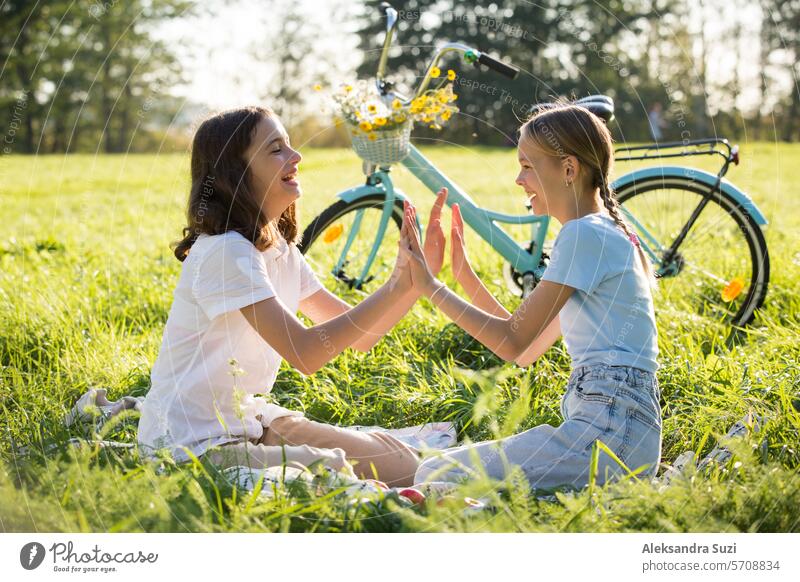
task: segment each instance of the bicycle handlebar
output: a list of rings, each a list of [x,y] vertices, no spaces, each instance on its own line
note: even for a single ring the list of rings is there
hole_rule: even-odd
[[[484,53],[479,53],[478,62],[511,79],[515,79],[519,72],[518,68],[498,60]]]
[[[437,51],[423,78],[413,96],[402,101],[407,104],[420,95],[426,90],[431,78],[431,73],[437,66],[442,55],[451,51],[461,52],[466,56],[468,61],[476,65],[481,64],[511,79],[515,79],[519,72],[517,67],[499,60],[462,43],[452,42],[444,45]],[[378,8],[386,18],[386,34],[376,76],[376,83],[379,91],[382,95],[386,94],[390,85],[384,82],[385,72],[389,50],[398,21],[398,12],[387,2],[382,2]]]

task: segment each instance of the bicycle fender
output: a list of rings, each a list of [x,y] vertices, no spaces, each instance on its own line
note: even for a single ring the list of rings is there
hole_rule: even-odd
[[[348,189],[338,193],[336,197],[348,203],[349,203],[366,196],[375,194],[386,195],[386,189],[379,186],[365,184]]]
[[[346,202],[350,203],[364,197],[377,194],[385,196],[387,193],[385,188],[380,185],[369,185],[365,184],[339,192],[336,197]],[[397,188],[393,188],[393,195],[395,200],[405,201],[410,200],[406,194],[401,190]],[[421,232],[422,228],[418,215],[417,218],[417,225]]]
[[[612,188],[617,191],[630,186],[637,181],[642,181],[658,177],[674,177],[702,183],[713,187],[717,180],[717,176],[699,169],[683,167],[667,166],[661,167],[646,168],[634,171],[622,176],[612,183]],[[749,195],[739,189],[730,182],[723,178],[720,184],[720,190],[727,196],[731,198],[741,205],[759,226],[765,226],[769,223],[764,215]]]

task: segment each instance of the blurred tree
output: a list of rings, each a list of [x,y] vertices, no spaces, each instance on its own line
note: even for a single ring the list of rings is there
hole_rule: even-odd
[[[184,0],[125,0],[90,12],[96,21],[93,25],[92,43],[87,52],[81,55],[88,59],[96,77],[89,84],[92,88],[89,99],[96,99],[103,138],[103,144],[105,152],[123,152],[129,148],[136,115],[143,111],[151,88],[156,87],[162,91],[171,85],[180,81],[180,69],[170,50],[163,42],[152,37],[153,28],[167,19],[186,16],[193,4]]]
[[[13,0],[0,5],[0,59],[7,63],[5,72],[1,72],[0,104],[12,117],[21,99],[26,98],[20,142],[22,151],[61,151],[92,145],[107,152],[122,152],[129,148],[138,123],[137,114],[145,111],[153,86],[163,90],[180,80],[179,68],[167,45],[153,37],[154,27],[168,19],[185,16],[195,5],[187,0],[128,0],[124,1],[56,0],[40,3]]]
[[[310,78],[308,69],[315,65],[307,58],[312,51],[316,35],[297,3],[293,1],[273,0],[268,3],[270,10],[265,10],[255,17],[261,20],[264,30],[264,38],[253,45],[252,54],[257,60],[271,65],[273,75],[269,83],[264,85],[260,95],[287,125],[294,120],[294,112],[302,107],[304,96],[309,90]],[[275,14],[281,14],[280,18],[275,19]]]
[[[763,14],[762,35],[763,42],[767,45],[769,54],[776,53],[790,82],[790,90],[778,103],[775,109],[778,119],[778,126],[782,128],[781,137],[785,142],[797,139],[800,132],[800,77],[800,0],[761,0]],[[769,82],[765,79],[768,88]]]
[[[459,76],[454,88],[464,96],[458,101],[462,116],[459,122],[436,134],[424,128],[416,136],[475,143],[510,144],[514,142],[516,129],[533,103],[562,95],[583,96],[595,93],[607,93],[616,99],[621,121],[637,120],[637,134],[641,136],[646,127],[639,88],[648,87],[647,92],[659,93],[647,67],[640,64],[648,49],[638,40],[644,32],[671,13],[677,0],[612,0],[600,3],[593,0],[546,0],[534,3],[517,0],[503,0],[482,7],[438,0],[407,0],[400,11],[399,43],[390,54],[390,69],[409,85],[423,72],[437,41],[458,40],[511,62],[523,70],[514,82],[482,68],[474,69],[450,60],[442,64],[447,68],[454,68]],[[375,1],[368,1],[361,18],[369,23],[358,31],[366,58],[358,70],[361,77],[374,74],[383,37],[384,24]]]
[[[329,30],[344,27],[347,16],[347,4],[342,0],[328,0],[324,16],[317,9],[317,5],[300,5],[294,0],[268,0],[267,9],[254,16],[259,22],[264,31],[263,37],[251,47],[251,54],[257,61],[267,64],[269,69],[265,78],[269,80],[260,87],[260,97],[272,107],[287,126],[294,128],[301,126],[318,125],[308,118],[309,102],[312,86],[316,84],[327,85],[338,70],[338,61],[342,56],[335,46],[327,51],[326,46],[331,42]],[[312,117],[318,117],[319,111],[314,111]]]
[[[41,64],[50,60],[48,54],[51,18],[58,20],[68,9],[68,2],[53,2],[40,6],[33,6],[25,0],[10,0],[0,4],[0,62],[5,63],[0,73],[0,102],[13,124],[20,126],[13,138],[14,145],[29,153],[35,151],[36,133],[41,129],[43,110],[40,104],[41,94],[49,89],[46,68]]]

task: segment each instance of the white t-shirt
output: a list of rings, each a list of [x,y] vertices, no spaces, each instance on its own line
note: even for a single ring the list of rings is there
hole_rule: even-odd
[[[550,261],[542,279],[576,288],[559,314],[563,338],[574,367],[599,364],[631,366],[654,372],[658,369],[658,354],[657,333],[652,295],[649,284],[639,262],[638,251],[610,215],[602,211],[568,221],[564,224],[555,241]]]
[[[240,308],[277,295],[292,313],[298,310],[299,302],[323,287],[296,246],[280,238],[279,243],[262,252],[236,231],[219,235],[200,235],[184,261],[163,335],[160,351],[151,373],[151,388],[143,402],[137,440],[143,455],[148,456],[156,449],[167,447],[177,461],[189,459],[180,447],[186,447],[198,456],[216,444],[260,437],[273,420],[282,416],[302,414],[268,402],[258,394],[270,393],[283,358],[253,328],[240,312]]]

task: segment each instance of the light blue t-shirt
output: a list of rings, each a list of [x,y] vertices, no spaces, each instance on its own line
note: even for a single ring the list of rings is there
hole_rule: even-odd
[[[631,366],[654,372],[658,369],[657,357],[658,353],[657,334],[651,290],[646,276],[641,268],[636,248],[608,214],[601,211],[565,222],[557,237],[543,279],[576,288],[559,314],[563,338],[574,367],[599,364]]]

